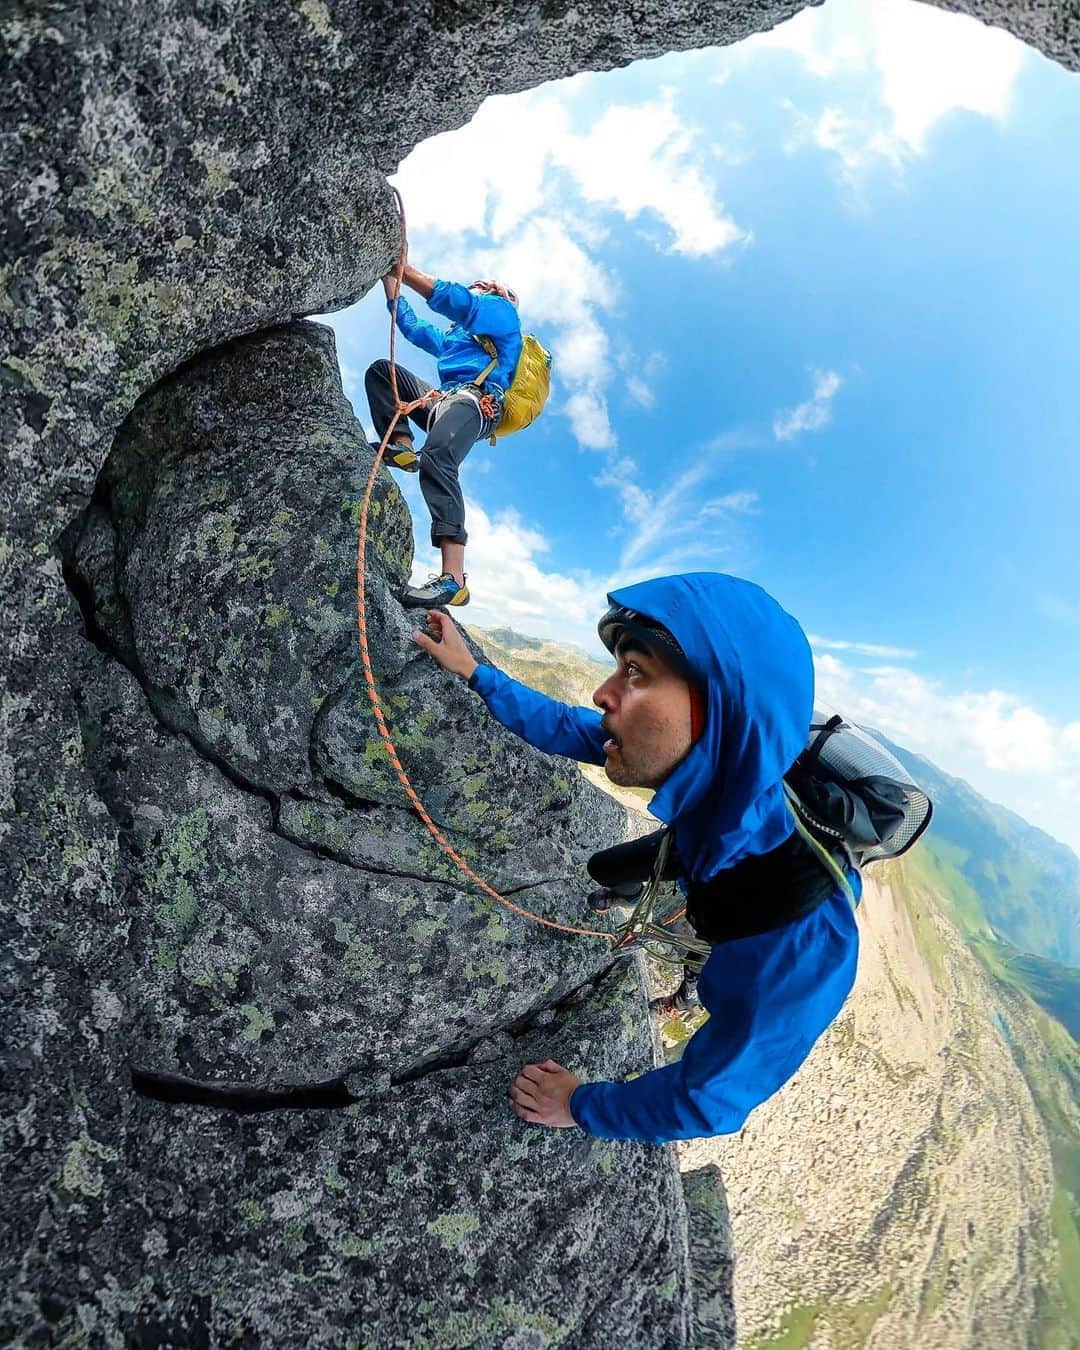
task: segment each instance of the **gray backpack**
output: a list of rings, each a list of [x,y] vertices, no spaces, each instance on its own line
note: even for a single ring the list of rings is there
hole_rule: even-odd
[[[913,845],[931,822],[932,802],[895,757],[873,737],[832,711],[816,705],[807,745],[784,778],[790,804],[813,833],[841,843],[855,866],[900,856]]]

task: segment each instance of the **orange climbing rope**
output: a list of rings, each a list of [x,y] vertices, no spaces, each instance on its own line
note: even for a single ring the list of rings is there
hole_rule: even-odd
[[[395,403],[395,413],[374,457],[362,500],[357,551],[357,612],[358,634],[365,684],[383,747],[411,804],[438,845],[468,879],[495,901],[520,916],[552,929],[571,934],[601,938],[617,947],[622,939],[617,934],[562,924],[546,918],[513,903],[482,879],[452,846],[428,813],[405,772],[391,737],[375,681],[367,640],[365,564],[370,502],[379,466],[394,429],[400,419],[418,408],[439,398],[440,393],[436,389],[409,403],[400,401],[396,376],[395,342],[396,326],[392,312],[390,326],[390,370],[391,388]],[[396,188],[394,193],[401,222],[401,247],[396,274],[398,295],[401,290],[407,250],[404,205]]]

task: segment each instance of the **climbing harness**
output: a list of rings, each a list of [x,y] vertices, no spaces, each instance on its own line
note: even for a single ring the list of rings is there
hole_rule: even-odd
[[[665,831],[659,847],[650,877],[614,945],[617,952],[644,945],[652,956],[661,961],[701,969],[712,950],[712,944],[698,938],[674,931],[669,926],[685,915],[685,907],[659,925],[652,922],[653,911],[664,880],[664,871],[671,851],[672,839],[670,831]]]

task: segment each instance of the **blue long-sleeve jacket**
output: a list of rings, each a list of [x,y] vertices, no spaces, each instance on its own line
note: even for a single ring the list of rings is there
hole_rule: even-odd
[[[427,303],[432,310],[452,321],[451,329],[444,330],[418,318],[404,295],[388,302],[388,308],[395,314],[397,326],[405,338],[437,359],[440,388],[445,389],[476,380],[492,359],[473,335],[488,337],[496,348],[497,364],[483,386],[486,391],[503,393],[510,387],[522,350],[521,326],[516,308],[505,298],[492,294],[475,294],[460,284],[438,280]]]
[[[674,633],[707,692],[705,732],[655,795],[648,809],[671,827],[678,856],[693,880],[707,881],[745,856],[769,851],[790,835],[792,827],[780,779],[804,745],[813,703],[813,678],[808,647],[798,625],[758,587],[720,574],[696,574],[643,583],[612,595],[612,599],[661,622]],[[788,1081],[843,1005],[854,981],[859,940],[851,904],[839,889],[810,914],[769,932],[715,945],[697,985],[709,1019],[689,1041],[680,1061],[625,1083],[586,1083],[575,1089],[569,1106],[577,1124],[597,1136],[657,1143],[738,1131],[751,1111]],[[479,666],[471,682],[497,720],[541,750],[587,762],[604,763],[601,713],[559,703],[486,666]],[[856,896],[862,891],[857,872],[849,874]]]

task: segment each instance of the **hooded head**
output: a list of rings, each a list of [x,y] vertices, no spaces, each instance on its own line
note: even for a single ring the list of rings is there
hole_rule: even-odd
[[[601,622],[601,637],[612,651],[622,635],[629,634],[661,657],[675,678],[687,681],[683,713],[675,709],[671,733],[678,760],[660,783],[648,810],[674,827],[679,855],[691,878],[705,881],[743,857],[768,852],[789,836],[792,827],[782,788],[782,777],[805,746],[813,708],[813,669],[809,646],[800,626],[761,587],[723,573],[694,573],[643,582],[611,593],[608,600],[623,613]]]

